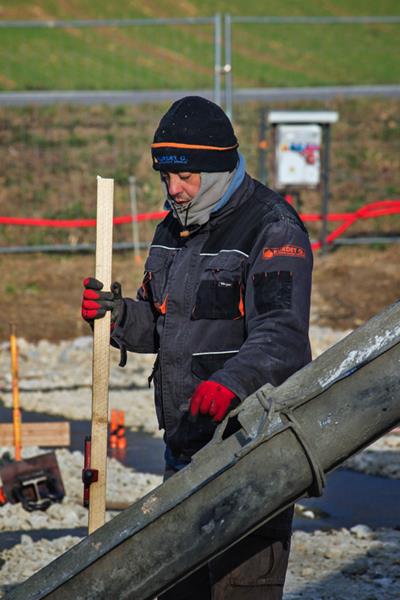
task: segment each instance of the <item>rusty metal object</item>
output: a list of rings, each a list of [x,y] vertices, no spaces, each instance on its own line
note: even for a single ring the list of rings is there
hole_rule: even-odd
[[[56,456],[54,452],[44,454],[27,459],[18,461],[13,461],[0,468],[0,476],[3,483],[3,489],[4,495],[7,501],[14,504],[20,502],[25,509],[29,511],[38,510],[45,510],[54,502],[60,502],[63,498],[65,494],[64,488]]]
[[[235,412],[242,428],[232,435],[224,437],[227,421],[221,424],[212,441],[195,456],[191,464],[19,586],[9,596],[9,600],[119,599],[150,600],[199,567],[301,497],[322,493],[325,474],[340,465],[345,460],[400,423],[400,383],[399,372],[400,350],[400,305],[398,301],[276,388],[266,385],[248,398]]]

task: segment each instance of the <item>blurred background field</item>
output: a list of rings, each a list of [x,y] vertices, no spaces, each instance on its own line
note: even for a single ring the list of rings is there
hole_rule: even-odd
[[[182,89],[208,87],[213,76],[213,32],[210,24],[163,25],[151,24],[144,26],[134,24],[127,26],[102,26],[90,27],[3,29],[0,38],[0,52],[2,59],[0,90],[92,89]],[[355,25],[332,25],[241,23],[235,21],[232,31],[232,48],[235,84],[244,87],[398,83],[399,67],[398,59],[400,47],[398,24],[378,23]],[[398,14],[398,1],[382,0],[378,3],[371,0],[336,0],[332,2],[309,0],[300,3],[295,0],[261,2],[257,0],[215,0],[189,0],[172,3],[168,0],[141,3],[136,0],[124,0],[117,3],[70,0],[66,2],[51,0],[35,2],[7,0],[1,3],[0,16],[1,21],[22,20],[26,21],[110,19],[211,18],[217,13],[230,14],[233,18],[253,16],[297,17],[316,16],[346,17],[371,15],[382,17]]]

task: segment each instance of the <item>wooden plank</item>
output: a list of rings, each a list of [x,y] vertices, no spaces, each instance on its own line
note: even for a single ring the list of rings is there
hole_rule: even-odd
[[[107,448],[108,402],[109,367],[110,349],[110,333],[111,315],[108,310],[105,317],[94,321],[92,384],[92,418],[90,467],[98,471],[98,480],[90,485],[89,516],[88,529],[90,534],[105,523],[106,499],[106,470]],[[103,290],[110,290],[111,283],[113,216],[113,198],[114,180],[97,177],[97,212],[96,235],[96,258],[95,275],[104,285]]]
[[[118,501],[111,500],[107,500],[106,503],[106,508],[107,510],[116,511],[123,511],[130,507],[135,502],[134,500],[130,502],[122,501],[118,502]]]
[[[23,446],[58,447],[70,445],[70,422],[36,422],[34,423],[22,423],[21,430],[21,438]],[[13,446],[14,442],[13,431],[13,424],[0,424],[0,445],[9,446]]]

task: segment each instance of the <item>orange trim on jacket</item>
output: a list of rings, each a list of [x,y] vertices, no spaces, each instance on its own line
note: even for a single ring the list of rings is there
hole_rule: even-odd
[[[158,303],[155,302],[154,305],[156,309],[161,313],[159,314],[165,315],[167,311],[167,306],[168,294],[167,294],[162,304]]]
[[[240,286],[240,296],[239,307],[239,311],[242,317],[246,316],[245,315],[245,309],[243,295],[243,288],[244,287]]]

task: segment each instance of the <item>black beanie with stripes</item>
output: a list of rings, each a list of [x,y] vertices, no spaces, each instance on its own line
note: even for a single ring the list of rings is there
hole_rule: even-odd
[[[153,168],[158,171],[181,172],[219,172],[232,171],[236,166],[239,159],[237,149],[239,145],[229,118],[218,105],[202,97],[196,96],[189,96],[176,101],[162,118],[154,136],[152,147]]]

